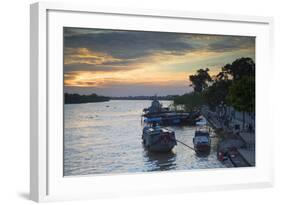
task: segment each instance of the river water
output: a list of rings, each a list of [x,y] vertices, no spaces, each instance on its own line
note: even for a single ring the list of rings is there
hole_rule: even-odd
[[[169,170],[183,170],[213,168],[223,168],[224,166],[216,159],[216,150],[217,138],[212,138],[212,147],[210,155],[203,157],[197,156],[194,151],[178,143],[171,153],[165,154],[159,154],[151,153],[144,149],[141,138],[142,131],[141,118],[142,109],[150,106],[151,101],[147,100],[112,100],[107,102],[78,104],[64,104],[64,176],[102,174],[143,172]],[[192,141],[196,127],[188,126],[182,126],[180,127],[171,127],[175,132],[176,138],[188,145],[193,146]],[[162,101],[163,106],[167,106],[172,102],[168,101]]]

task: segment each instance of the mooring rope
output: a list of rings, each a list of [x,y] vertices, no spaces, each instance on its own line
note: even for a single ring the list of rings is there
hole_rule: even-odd
[[[193,150],[194,150],[194,148],[178,140],[176,140],[176,141],[189,148]]]
[[[196,150],[192,147],[176,139],[175,140],[169,139],[171,141],[175,141],[180,143],[190,149],[194,150],[194,151]],[[160,142],[162,139],[161,138],[157,140],[151,145],[154,145]]]

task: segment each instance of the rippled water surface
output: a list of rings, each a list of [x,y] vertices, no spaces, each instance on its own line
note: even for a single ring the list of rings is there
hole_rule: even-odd
[[[166,170],[180,170],[210,168],[219,168],[224,167],[216,158],[215,148],[217,142],[217,138],[212,138],[212,149],[210,155],[206,157],[198,157],[193,151],[178,143],[171,153],[165,154],[156,154],[150,153],[144,149],[141,139],[142,128],[141,121],[141,114],[143,108],[150,106],[151,101],[137,101],[113,100],[108,102],[79,104],[70,104],[64,105],[65,126],[64,135],[64,176],[99,174],[122,173],[142,172]],[[180,127],[171,127],[175,132],[177,139],[187,144],[192,146],[192,140],[195,131],[195,127],[185,126]],[[161,102],[164,106],[168,106],[172,102],[166,101]]]

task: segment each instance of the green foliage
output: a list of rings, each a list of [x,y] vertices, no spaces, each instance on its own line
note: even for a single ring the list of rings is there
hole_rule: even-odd
[[[228,64],[226,65],[222,68],[222,72],[226,75],[230,76],[235,82],[235,80],[239,80],[244,76],[255,76],[255,65],[254,61],[250,58],[246,57],[248,58],[240,58],[235,60],[232,64]]]
[[[202,93],[194,92],[190,92],[192,93],[188,93],[181,96],[179,96],[174,99],[174,104],[177,105],[184,105],[186,111],[196,111],[200,110],[201,106],[206,103],[205,102],[204,94]]]
[[[211,109],[214,108],[223,102],[227,102],[228,105],[232,106],[239,111],[246,112],[254,112],[255,100],[255,65],[254,61],[250,58],[239,58],[234,61],[230,64],[226,64],[217,75],[212,78],[210,77],[208,68],[202,69],[197,70],[196,74],[190,76],[189,78],[192,83],[193,89],[194,87],[194,92],[186,94],[182,96],[175,98],[174,103],[176,105],[184,105],[187,110],[198,110],[204,104],[208,104]]]
[[[227,97],[227,103],[233,106],[236,110],[244,112],[254,112],[255,110],[255,78],[252,76],[244,76],[239,80],[233,83],[233,84],[229,89],[229,94]]]
[[[229,80],[218,80],[220,81],[215,81],[205,92],[205,97],[206,101],[210,107],[212,109],[213,109],[222,102],[225,102],[225,100],[229,92],[229,88],[232,82]]]
[[[192,85],[191,85],[194,89],[195,92],[201,92],[208,87],[208,83],[212,81],[212,79],[208,72],[210,70],[207,68],[205,69],[199,69],[195,75],[190,75],[189,78],[190,82],[191,80]]]
[[[229,99],[227,100],[229,94],[231,85],[245,77],[250,77],[254,78],[255,74],[255,64],[251,58],[240,58],[229,64],[227,64],[223,67],[222,68],[221,72],[216,75],[213,80],[214,83],[210,86],[208,88],[206,91],[206,98],[208,105],[212,108],[216,107],[217,106],[222,102],[224,102],[228,101],[228,104],[234,107],[234,102],[233,100],[229,101]],[[255,86],[248,91],[249,92],[254,93],[255,91],[254,92]],[[238,95],[236,100],[242,100]],[[245,110],[239,110],[242,111],[247,111]]]

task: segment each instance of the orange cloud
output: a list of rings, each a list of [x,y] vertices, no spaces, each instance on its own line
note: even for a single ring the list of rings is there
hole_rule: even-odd
[[[105,53],[100,52],[96,52],[92,51],[87,48],[66,48],[65,53],[64,65],[73,64],[83,64],[102,65],[108,63],[120,62],[121,60],[117,58],[112,57],[112,56]]]
[[[216,75],[220,70],[222,68],[216,65],[207,66],[214,58],[223,58],[229,54],[223,53],[217,53],[212,51],[202,50],[200,51],[189,52],[179,55],[175,55],[170,52],[156,52],[151,55],[129,64],[120,66],[120,69],[110,70],[110,65],[108,65],[109,71],[80,71],[66,72],[64,75],[64,82],[65,86],[90,87],[102,87],[113,86],[117,84],[129,85],[132,84],[143,84],[167,86],[177,84],[186,85],[190,84],[189,79],[189,75],[195,74],[192,71],[202,68],[202,63],[210,69],[210,76]],[[109,62],[120,62],[121,60],[104,53],[91,51],[86,48],[81,48],[74,50],[67,50],[66,53],[65,64],[85,64],[102,65]],[[239,55],[239,52],[242,53],[252,52],[252,49],[244,49],[243,51],[232,52],[228,55]],[[185,68],[178,70],[179,65]]]

